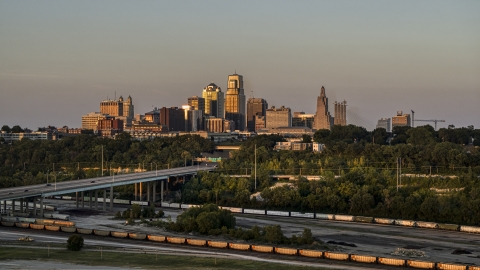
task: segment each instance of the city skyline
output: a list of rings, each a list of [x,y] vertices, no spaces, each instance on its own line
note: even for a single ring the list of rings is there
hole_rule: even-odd
[[[98,101],[116,95],[132,96],[136,113],[144,114],[154,107],[182,107],[190,96],[201,96],[202,89],[213,80],[225,93],[227,89],[227,76],[235,72],[244,76],[244,98],[264,98],[269,105],[290,107],[292,111],[315,113],[316,98],[322,85],[326,87],[330,109],[335,100],[348,100],[347,114],[355,115],[358,119],[347,121],[373,130],[378,119],[392,117],[401,110],[407,113],[414,109],[416,119],[445,119],[438,129],[452,124],[458,127],[473,125],[480,129],[480,46],[479,19],[480,3],[475,1],[407,1],[387,3],[381,1],[311,2],[242,2],[234,6],[240,16],[233,19],[229,15],[233,2],[209,1],[201,2],[146,2],[142,5],[116,2],[2,1],[0,12],[0,63],[0,86],[2,97],[0,101],[0,125],[18,125],[32,129],[47,125],[81,127],[80,116],[98,110]]]

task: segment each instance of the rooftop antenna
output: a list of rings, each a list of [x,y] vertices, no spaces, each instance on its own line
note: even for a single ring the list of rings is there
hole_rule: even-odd
[[[116,100],[116,90],[115,93],[114,99]]]

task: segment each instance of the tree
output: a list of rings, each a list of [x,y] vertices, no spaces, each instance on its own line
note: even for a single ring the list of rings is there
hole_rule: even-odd
[[[67,241],[67,248],[70,250],[74,251],[78,251],[82,248],[84,244],[84,240],[82,236],[75,234],[69,237]]]
[[[306,134],[302,134],[302,142],[305,143],[312,143],[312,137],[310,135]]]
[[[12,127],[11,132],[14,133],[21,133],[25,131],[18,125],[16,125]]]
[[[1,131],[3,131],[7,133],[10,133],[11,131],[10,127],[7,125],[3,125],[1,129]]]

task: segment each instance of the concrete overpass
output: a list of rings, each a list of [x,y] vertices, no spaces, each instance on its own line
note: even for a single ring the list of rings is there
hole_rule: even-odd
[[[197,174],[200,171],[211,171],[217,168],[210,166],[196,166],[192,166],[139,173],[116,175],[84,179],[66,181],[55,183],[41,184],[0,189],[0,201],[3,201],[4,212],[6,213],[6,200],[12,201],[12,212],[15,212],[15,200],[21,200],[20,209],[23,213],[24,202],[26,198],[33,198],[34,216],[36,212],[37,201],[40,200],[40,213],[43,217],[43,198],[53,196],[75,193],[77,206],[79,202],[77,193],[81,192],[81,198],[83,198],[84,192],[89,192],[91,197],[91,193],[95,191],[95,206],[98,210],[98,191],[103,189],[103,210],[106,211],[106,198],[107,190],[110,189],[110,210],[113,210],[113,188],[117,186],[122,186],[131,184],[135,185],[135,198],[137,195],[137,184],[147,183],[147,201],[154,201],[157,181],[160,181],[161,191],[161,199],[163,202],[163,196],[164,182],[171,177],[177,177]],[[28,213],[28,202],[25,206]],[[85,202],[82,200],[82,207]],[[90,208],[92,201],[90,200]]]

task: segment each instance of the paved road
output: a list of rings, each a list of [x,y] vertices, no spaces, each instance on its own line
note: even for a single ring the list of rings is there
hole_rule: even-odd
[[[65,181],[56,183],[52,183],[48,186],[44,184],[17,187],[0,189],[0,200],[7,200],[39,196],[46,197],[82,191],[109,188],[112,186],[119,186],[129,184],[165,179],[172,176],[194,174],[199,171],[210,171],[216,168],[209,166],[189,166],[170,169],[120,175],[108,176],[94,178]]]

